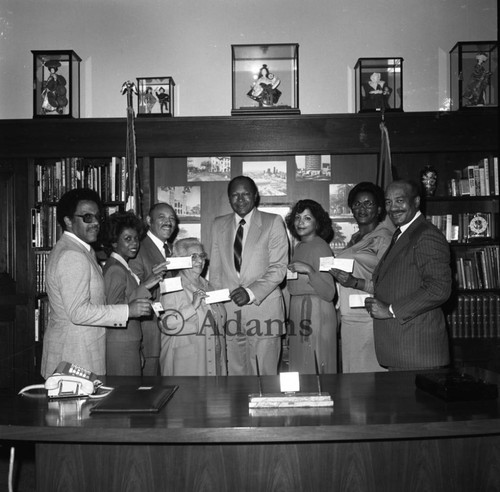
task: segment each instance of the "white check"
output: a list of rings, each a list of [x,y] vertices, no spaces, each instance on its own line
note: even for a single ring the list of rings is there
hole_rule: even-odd
[[[176,270],[192,268],[192,260],[191,256],[188,256],[184,257],[169,257],[167,260],[167,270]]]
[[[320,257],[320,266],[319,271],[328,271],[333,268],[341,270],[352,273],[354,264],[354,259],[348,259],[329,257]]]
[[[372,296],[370,295],[372,294],[353,294],[349,295],[349,307],[352,308],[364,308],[365,306],[365,299]]]
[[[227,289],[223,289],[207,292],[206,293],[207,297],[205,297],[205,300],[206,304],[210,304],[220,302],[225,302],[230,301],[229,293],[229,289],[225,288]]]
[[[180,277],[171,277],[173,278],[169,278],[163,279],[160,283],[160,293],[163,294],[178,291],[183,289],[182,282]]]

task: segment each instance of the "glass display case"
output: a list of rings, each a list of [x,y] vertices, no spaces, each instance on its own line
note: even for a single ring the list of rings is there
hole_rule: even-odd
[[[232,45],[232,115],[249,114],[300,114],[298,88],[298,44],[263,44],[261,45]]]
[[[138,100],[137,115],[140,117],[159,116],[166,117],[174,117],[175,95],[174,91],[175,83],[172,77],[167,76],[165,77],[151,77],[137,78],[137,102]]]
[[[398,57],[396,58],[359,58],[355,66],[355,106],[357,112],[392,111],[403,111],[403,58]]]
[[[498,107],[498,43],[494,40],[484,42],[458,42],[450,52],[450,110],[457,110],[482,107]]]
[[[69,118],[79,118],[80,114],[80,65],[81,59],[73,50],[63,51],[32,51],[34,72],[33,79],[33,111],[34,117]]]

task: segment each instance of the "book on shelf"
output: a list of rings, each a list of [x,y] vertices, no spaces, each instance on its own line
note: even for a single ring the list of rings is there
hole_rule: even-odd
[[[455,252],[456,277],[457,287],[460,289],[496,289],[500,288],[499,253],[500,248],[497,244],[469,250]]]
[[[56,203],[66,191],[76,188],[88,187],[100,194],[102,201],[107,202],[121,201],[125,202],[127,197],[125,161],[123,157],[113,157],[109,159],[87,159],[76,157],[55,160],[46,160],[36,164],[35,177],[35,196],[37,203],[47,202]]]
[[[482,196],[499,195],[498,156],[490,156],[481,159],[477,162],[465,166],[462,171],[458,170],[454,171],[454,177],[450,180],[449,187],[451,196]]]
[[[496,338],[500,337],[500,295],[491,293],[478,293],[474,294],[461,294],[458,296],[456,306],[451,312],[447,314],[447,320],[452,338]]]

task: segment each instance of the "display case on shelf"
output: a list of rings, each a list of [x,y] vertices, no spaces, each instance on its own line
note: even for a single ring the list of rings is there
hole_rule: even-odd
[[[261,44],[257,45],[231,45],[232,59],[232,115],[277,114],[300,114],[299,104],[298,53],[299,44]]]
[[[64,50],[60,51],[32,51],[33,55],[33,117],[68,118],[79,118],[80,114],[80,65],[81,59],[73,50]]]
[[[357,112],[392,111],[403,111],[403,58],[397,57],[392,58],[359,58],[354,68],[355,74],[355,104]]]
[[[458,42],[450,52],[450,110],[457,110],[498,106],[498,41],[480,41],[478,42]]]
[[[168,76],[166,77],[151,77],[137,78],[137,116],[142,117],[158,116],[167,117],[173,117],[175,108],[175,83],[172,77]]]

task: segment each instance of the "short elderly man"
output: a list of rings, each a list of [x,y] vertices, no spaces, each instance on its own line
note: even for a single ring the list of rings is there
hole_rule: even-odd
[[[389,185],[386,191],[386,211],[396,228],[395,239],[373,273],[374,289],[374,297],[366,299],[365,306],[374,319],[375,350],[379,363],[391,370],[407,370],[437,368],[449,364],[449,354],[448,339],[444,315],[441,306],[450,296],[451,288],[450,250],[443,234],[419,212],[420,198],[417,185],[408,181],[395,181]]]
[[[48,257],[46,273],[46,284],[50,308],[48,325],[44,336],[41,369],[42,376],[46,378],[52,374],[59,363],[63,361],[78,365],[99,375],[106,375],[106,345],[105,326],[126,328],[127,318],[138,318],[151,312],[151,305],[148,299],[138,299],[128,304],[106,305],[104,279],[94,251],[91,246],[97,239],[101,222],[101,199],[95,191],[85,188],[70,190],[62,196],[57,205],[57,220],[62,229],[63,233]]]
[[[256,208],[259,199],[257,186],[251,178],[239,175],[228,184],[228,196],[233,213],[216,218],[213,225],[210,264],[210,281],[216,289],[229,288],[232,301],[225,304],[227,312],[226,337],[229,375],[247,375],[256,374],[256,359],[262,375],[277,374],[281,347],[281,337],[284,333],[284,303],[280,285],[285,277],[288,260],[288,241],[283,220],[278,215],[261,212]]]
[[[146,219],[148,230],[147,234],[141,242],[140,248],[136,257],[130,260],[129,265],[131,269],[139,278],[142,282],[153,273],[157,273],[156,269],[171,256],[172,246],[168,242],[176,230],[178,221],[177,216],[173,208],[166,203],[160,202],[153,205],[150,209]],[[160,354],[160,331],[156,317],[152,314],[149,318],[141,320],[142,338],[142,353],[144,358],[143,375],[150,375],[155,376],[160,374],[159,358]],[[159,286],[152,293],[153,301],[159,301],[160,297]],[[171,276],[168,271],[166,276]]]

